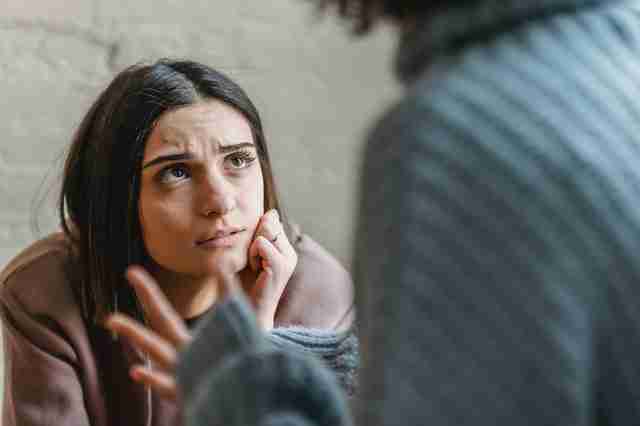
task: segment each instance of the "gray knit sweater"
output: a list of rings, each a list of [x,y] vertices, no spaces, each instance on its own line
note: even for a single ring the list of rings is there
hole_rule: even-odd
[[[355,276],[363,364],[359,378],[357,425],[626,425],[640,423],[640,215],[640,7],[636,1],[592,0],[478,0],[423,18],[415,31],[402,36],[396,61],[398,74],[408,87],[406,97],[380,120],[366,144],[357,230]],[[255,410],[247,404],[236,406],[237,410]],[[220,406],[209,405],[207,410],[215,412]],[[303,421],[314,425],[313,415]],[[309,386],[310,394],[321,389]]]
[[[277,328],[266,335],[259,330],[252,310],[244,297],[238,294],[217,306],[194,331],[194,342],[181,356],[177,374],[185,406],[184,411],[188,425],[304,425],[311,417],[313,425],[350,424],[345,394],[352,394],[355,388],[355,375],[358,364],[358,341],[353,331],[339,333],[296,327]]]

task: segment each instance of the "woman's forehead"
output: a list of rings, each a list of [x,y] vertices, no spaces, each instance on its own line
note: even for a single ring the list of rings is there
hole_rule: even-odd
[[[246,118],[234,108],[220,101],[212,100],[184,107],[164,113],[157,122],[149,138],[145,151],[149,152],[164,149],[179,149],[185,151],[191,151],[201,149],[210,144],[215,148],[244,143],[254,143],[253,134],[250,126]]]

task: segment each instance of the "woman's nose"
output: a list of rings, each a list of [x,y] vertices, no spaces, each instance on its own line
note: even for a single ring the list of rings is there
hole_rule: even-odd
[[[235,208],[236,202],[232,187],[224,178],[218,177],[214,177],[209,179],[206,185],[204,197],[203,212],[205,216],[209,216],[213,214],[220,215],[227,214]]]

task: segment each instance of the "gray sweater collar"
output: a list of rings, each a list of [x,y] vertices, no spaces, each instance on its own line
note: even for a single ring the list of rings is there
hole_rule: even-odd
[[[407,84],[419,77],[426,67],[439,56],[448,54],[474,41],[485,39],[499,32],[519,25],[525,22],[554,14],[573,11],[581,8],[598,5],[617,0],[475,0],[473,5],[461,7],[445,7],[441,11],[419,19],[415,29],[404,33],[401,37],[395,60],[396,74],[401,81]]]

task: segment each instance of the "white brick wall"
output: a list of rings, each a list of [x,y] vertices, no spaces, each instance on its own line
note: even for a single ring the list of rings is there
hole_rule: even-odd
[[[142,60],[152,60],[160,56],[181,57],[199,60],[226,72],[243,85],[262,113],[275,165],[275,171],[289,215],[347,264],[350,260],[354,190],[361,140],[367,124],[397,96],[398,91],[391,74],[392,35],[385,29],[364,40],[349,40],[343,27],[334,19],[314,20],[311,4],[299,0],[0,0],[0,214],[0,268],[20,249],[39,236],[55,228],[55,210],[52,204],[64,150],[76,125],[100,89],[123,67]],[[42,225],[39,233],[31,230],[34,217]],[[45,202],[39,209],[36,202],[43,197]],[[52,187],[50,197],[43,196]]]

